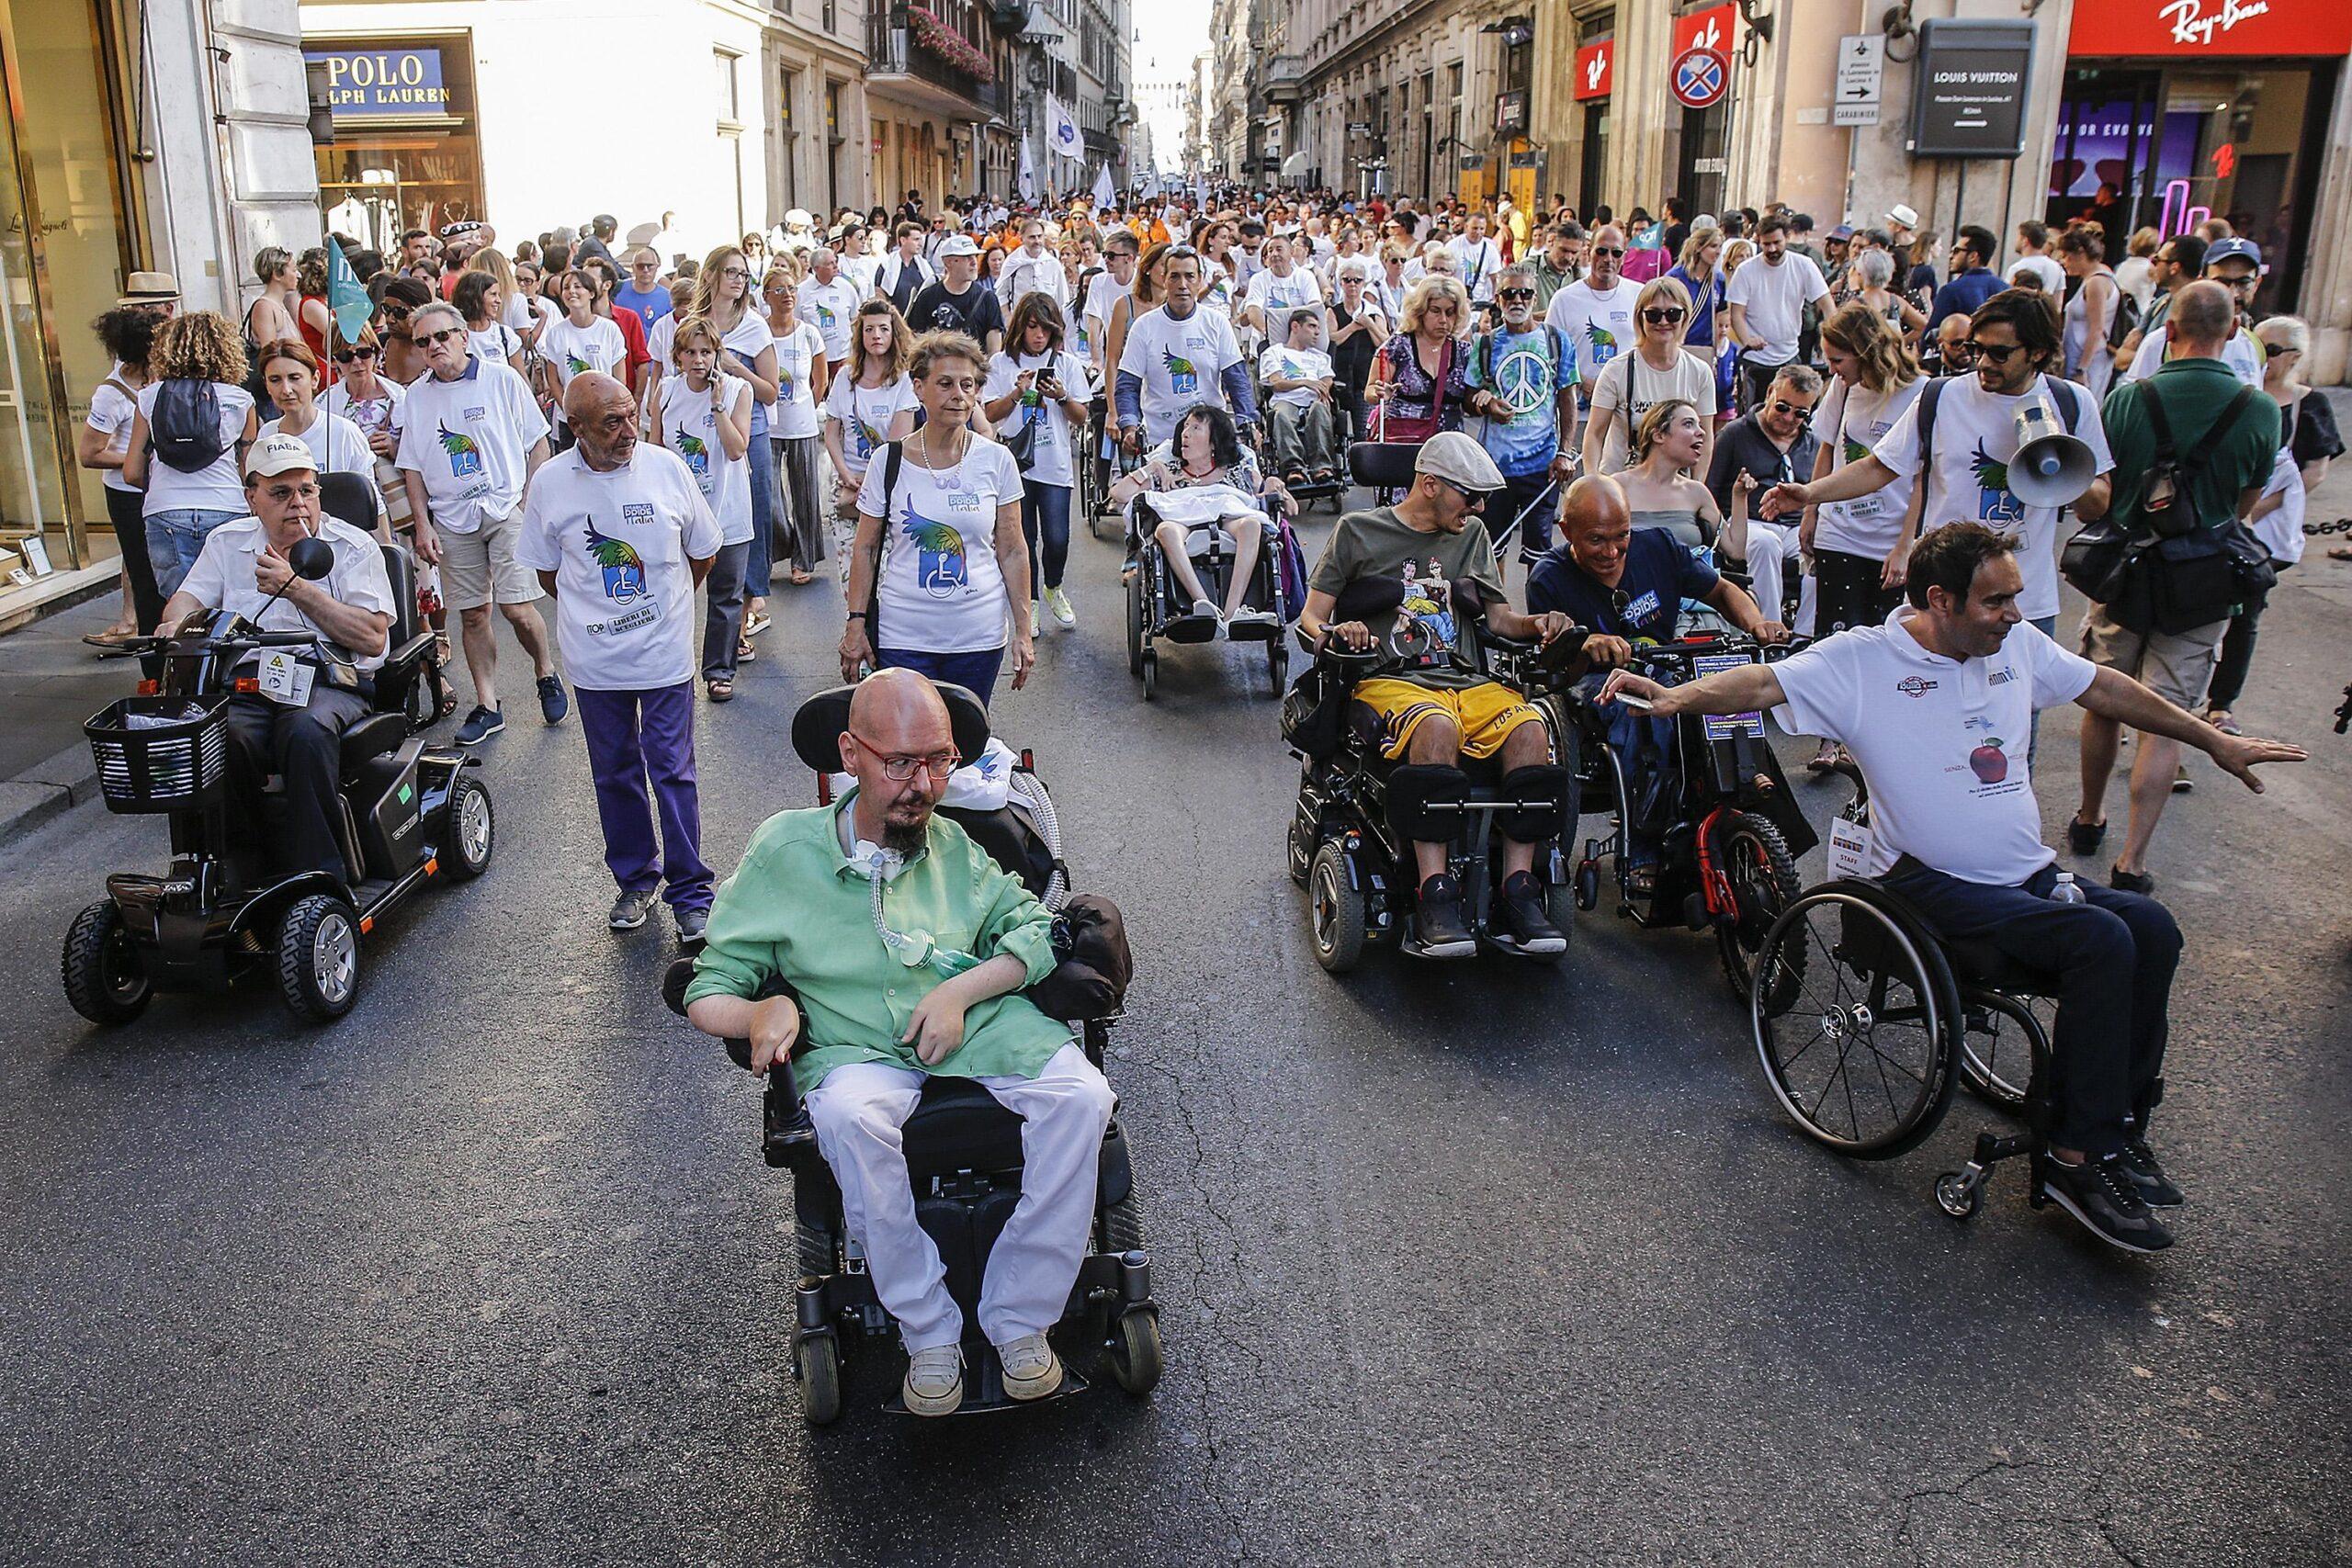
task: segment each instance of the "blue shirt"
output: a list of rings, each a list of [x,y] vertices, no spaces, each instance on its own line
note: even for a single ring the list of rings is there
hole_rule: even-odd
[[[648,331],[662,318],[672,313],[673,307],[672,296],[667,288],[658,285],[653,289],[642,292],[636,290],[629,283],[624,282],[615,290],[612,302],[616,309],[625,309],[636,312]]]
[[[2002,290],[2005,286],[2003,280],[1990,269],[1979,266],[1970,268],[1957,275],[1936,290],[1926,331],[1931,335],[1943,319],[1951,314],[1970,315],[1994,294]]]
[[[1578,627],[1631,640],[1673,641],[1683,599],[1704,599],[1720,581],[1718,571],[1696,552],[1657,529],[1634,529],[1629,544],[1623,570],[1615,590],[1599,583],[1576,562],[1565,542],[1545,552],[1531,570],[1525,596],[1531,615],[1555,609],[1568,615]],[[1618,609],[1615,599],[1622,592],[1625,607]]]
[[[1712,356],[1715,344],[1714,314],[1724,290],[1719,273],[1702,282],[1678,265],[1665,275],[1682,284],[1691,298],[1692,314],[1686,327],[1685,343],[1703,347]]]
[[[1475,346],[1466,378],[1468,385],[1494,393],[1511,412],[1508,417],[1491,413],[1487,417],[1484,446],[1506,479],[1521,479],[1547,468],[1558,452],[1557,399],[1562,343],[1555,332],[1539,323],[1528,333],[1513,333],[1499,328]]]

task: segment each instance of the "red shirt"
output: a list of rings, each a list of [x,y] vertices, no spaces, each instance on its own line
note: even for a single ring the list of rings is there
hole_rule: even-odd
[[[618,327],[624,339],[627,355],[627,383],[633,391],[637,387],[640,367],[653,364],[641,318],[632,310],[614,310],[608,318]]]

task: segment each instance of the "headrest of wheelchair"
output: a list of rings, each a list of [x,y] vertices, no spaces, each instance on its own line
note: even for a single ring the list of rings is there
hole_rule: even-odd
[[[819,773],[837,773],[842,769],[838,737],[847,729],[850,705],[855,687],[843,685],[820,693],[807,699],[796,713],[791,727],[792,746],[801,762]],[[987,710],[976,694],[961,685],[937,682],[936,688],[947,707],[956,750],[965,760],[978,758],[986,748],[990,732]]]
[[[1394,612],[1403,604],[1406,592],[1404,581],[1397,577],[1362,577],[1350,581],[1336,596],[1333,617],[1336,622],[1364,621]]]
[[[1398,442],[1360,442],[1349,447],[1349,466],[1355,483],[1371,488],[1408,489],[1414,482],[1414,466],[1420,450],[1419,444]]]

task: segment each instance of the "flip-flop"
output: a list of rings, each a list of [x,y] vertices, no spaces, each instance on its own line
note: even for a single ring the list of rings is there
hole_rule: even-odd
[[[789,581],[795,586],[805,586],[815,581],[815,573],[795,570],[789,573]]]
[[[739,663],[754,661],[757,656],[755,647],[747,639],[740,638],[736,653]]]

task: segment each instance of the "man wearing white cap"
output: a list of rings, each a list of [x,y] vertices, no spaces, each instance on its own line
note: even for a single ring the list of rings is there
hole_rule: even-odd
[[[265,631],[311,631],[324,645],[314,650],[268,650],[290,668],[285,682],[231,698],[228,714],[231,774],[251,810],[232,812],[232,821],[256,822],[261,784],[274,773],[284,778],[286,816],[272,840],[288,870],[345,874],[344,855],[331,822],[338,777],[341,735],[369,710],[357,691],[357,675],[379,667],[386,654],[395,602],[377,541],[324,513],[312,453],[300,438],[273,434],[257,440],[248,454],[243,485],[251,515],[220,524],[208,535],[198,559],[164,608],[157,634],[170,637],[200,610],[225,610],[251,619]],[[312,536],[325,541],[334,552],[332,571],[317,581],[297,578],[288,560],[296,545]],[[258,667],[265,655],[257,650],[244,663]]]
[[[1312,642],[1329,638],[1352,650],[1384,649],[1389,660],[1351,694],[1381,717],[1383,755],[1402,765],[1389,777],[1388,800],[1402,832],[1433,818],[1418,807],[1461,795],[1461,758],[1498,758],[1505,788],[1526,799],[1540,789],[1563,793],[1574,785],[1551,757],[1549,729],[1524,696],[1482,673],[1477,647],[1480,630],[1548,644],[1572,627],[1569,616],[1555,611],[1530,617],[1509,605],[1487,530],[1475,514],[1506,482],[1490,456],[1468,434],[1445,431],[1421,446],[1410,491],[1394,505],[1343,515],[1312,575],[1298,629]],[[1476,949],[1463,912],[1463,888],[1447,871],[1447,843],[1425,826],[1413,839],[1419,886],[1409,952],[1430,958],[1467,957]],[[1532,954],[1562,953],[1566,940],[1545,915],[1544,888],[1532,874],[1534,844],[1510,836],[1513,823],[1506,818],[1502,880],[1490,937],[1498,944]]]
[[[977,282],[980,251],[969,235],[952,235],[940,245],[937,259],[943,277],[921,290],[907,315],[910,326],[918,333],[936,330],[958,331],[970,336],[990,355],[1001,347],[1006,321],[1000,299],[994,289]]]

